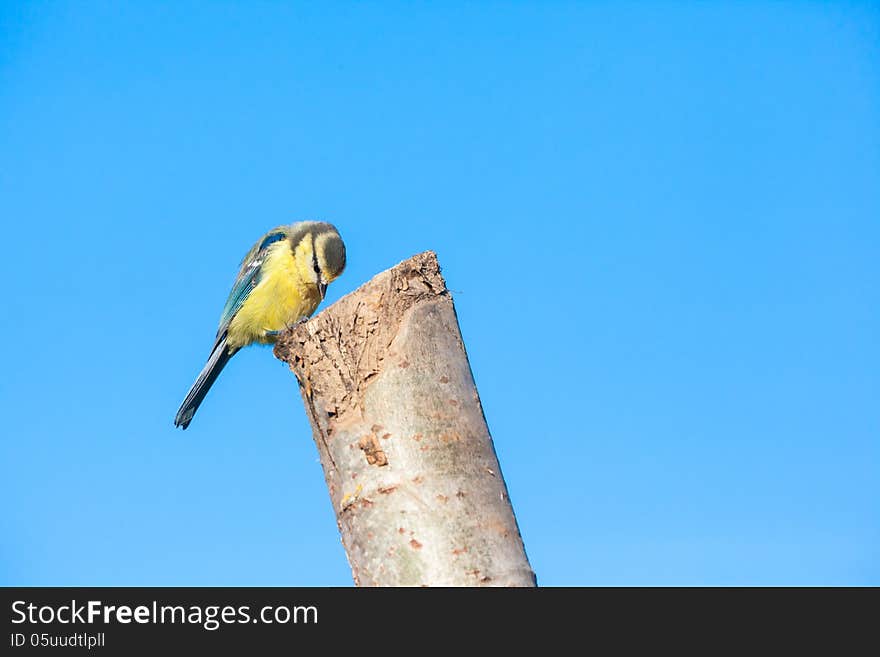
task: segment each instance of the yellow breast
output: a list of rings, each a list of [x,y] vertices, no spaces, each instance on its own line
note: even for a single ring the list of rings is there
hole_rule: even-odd
[[[227,334],[227,344],[233,348],[239,348],[254,342],[271,343],[275,341],[275,336],[267,336],[267,331],[279,331],[312,314],[322,300],[316,285],[303,279],[298,269],[288,241],[283,239],[270,247],[263,264],[261,279],[230,323]]]

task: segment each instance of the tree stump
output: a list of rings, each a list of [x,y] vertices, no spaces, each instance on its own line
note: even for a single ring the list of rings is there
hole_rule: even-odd
[[[275,346],[275,356],[288,363],[297,378],[356,586],[536,586],[535,576],[529,564],[467,358],[451,296],[442,277],[435,253],[429,251],[415,256],[382,273],[309,320],[285,332]]]

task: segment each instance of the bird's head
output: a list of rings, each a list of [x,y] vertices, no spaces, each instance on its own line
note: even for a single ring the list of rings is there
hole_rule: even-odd
[[[294,252],[301,272],[305,279],[315,284],[318,288],[322,299],[326,292],[327,285],[338,277],[344,269],[346,262],[346,253],[344,244],[337,230],[332,224],[320,222],[303,222],[292,233],[292,238],[295,233],[299,233],[299,239],[293,243]]]

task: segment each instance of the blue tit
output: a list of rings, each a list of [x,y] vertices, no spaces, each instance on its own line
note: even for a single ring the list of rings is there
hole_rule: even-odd
[[[232,356],[241,348],[254,343],[273,344],[282,330],[311,316],[325,296],[327,285],[342,273],[346,262],[345,246],[336,228],[327,222],[301,222],[272,229],[258,241],[246,255],[222,312],[214,344],[207,362],[178,410],[174,424],[186,429],[211,386]]]

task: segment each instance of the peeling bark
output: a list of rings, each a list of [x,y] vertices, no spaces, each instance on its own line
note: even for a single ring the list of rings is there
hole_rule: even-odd
[[[275,356],[287,363],[297,377],[355,583],[360,586],[535,586],[535,577],[528,562],[468,362],[452,301],[433,252],[424,252],[380,274],[318,315],[286,332],[275,346]]]

